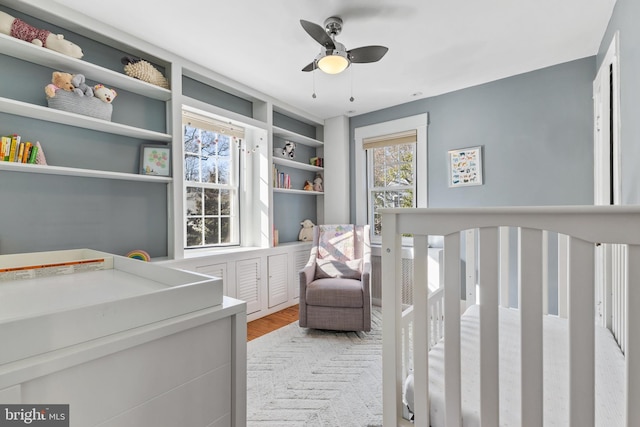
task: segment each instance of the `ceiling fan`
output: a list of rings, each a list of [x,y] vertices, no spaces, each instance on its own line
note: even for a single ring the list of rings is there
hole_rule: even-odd
[[[306,32],[323,47],[319,55],[309,64],[301,70],[305,72],[313,71],[318,68],[329,74],[337,74],[343,71],[352,63],[369,63],[379,61],[388,51],[388,47],[375,45],[346,50],[344,45],[336,41],[334,37],[341,33],[343,22],[341,18],[333,16],[326,19],[324,23],[324,28],[317,24],[304,20],[300,20],[301,25]]]

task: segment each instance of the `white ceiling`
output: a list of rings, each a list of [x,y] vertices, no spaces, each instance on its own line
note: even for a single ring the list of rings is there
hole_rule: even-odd
[[[85,0],[54,0],[59,3],[81,11],[117,28],[165,48],[232,79],[322,119],[342,115],[351,116],[484,83],[517,74],[596,54],[616,0],[241,0],[222,1],[188,0],[173,1],[139,0],[111,0],[103,7],[96,8]],[[353,65],[342,74],[331,76],[318,71],[307,73],[299,71],[320,52],[320,46],[302,28],[298,20],[303,19],[322,25],[329,16],[340,16],[344,22],[342,33],[336,38],[349,49],[367,45],[383,45],[389,47],[387,55],[377,63]],[[312,98],[315,76],[316,99]],[[352,94],[355,102],[348,101]]]

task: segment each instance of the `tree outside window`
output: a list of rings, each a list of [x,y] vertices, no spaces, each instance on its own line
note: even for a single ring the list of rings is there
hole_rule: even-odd
[[[239,244],[238,181],[238,152],[239,138],[219,131],[212,118],[211,130],[206,124],[202,125],[203,120],[199,120],[197,127],[186,119],[183,128],[186,236],[185,247],[190,248],[206,246],[229,245]]]
[[[416,206],[415,195],[415,159],[416,143],[406,143],[372,148],[367,150],[367,154],[369,161],[369,192],[369,214],[372,227],[373,237],[381,237],[381,217],[377,210],[381,208],[399,207],[408,208]]]

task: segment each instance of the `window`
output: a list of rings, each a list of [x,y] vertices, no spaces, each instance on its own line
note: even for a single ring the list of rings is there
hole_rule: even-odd
[[[239,159],[238,148],[244,136],[244,130],[208,117],[185,111],[183,115],[183,130],[185,218],[185,248],[235,245],[239,245]]]
[[[373,238],[379,238],[381,234],[381,219],[377,209],[392,207],[416,207],[415,177],[416,172],[416,130],[407,132],[381,137],[366,138],[363,142],[363,147],[366,151],[367,159],[368,190],[367,199],[369,224],[371,224]]]
[[[360,224],[367,223],[371,225],[371,243],[380,243],[381,233],[381,217],[378,212],[380,208],[397,207],[427,207],[427,130],[428,116],[426,113],[360,127],[354,128],[355,146],[355,221]],[[410,244],[408,239],[403,243]]]

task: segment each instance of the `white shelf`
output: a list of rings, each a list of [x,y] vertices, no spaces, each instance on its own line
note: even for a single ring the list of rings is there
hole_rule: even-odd
[[[275,192],[282,193],[294,194],[315,195],[324,195],[324,192],[311,191],[294,189],[277,188],[273,188],[274,193]]]
[[[321,172],[325,170],[321,167],[320,167],[284,158],[277,157],[273,156],[273,163],[291,168],[303,170]]]
[[[323,142],[317,140],[312,138],[307,137],[277,126],[273,126],[273,132],[274,136],[307,146],[314,147],[319,147],[323,146]]]
[[[171,91],[133,78],[121,73],[111,70],[35,45],[0,33],[0,52],[7,55],[59,71],[67,72],[73,74],[83,74],[88,79],[102,84],[142,95],[146,97],[163,101],[171,100]],[[50,82],[42,82],[43,87]]]
[[[128,173],[105,171],[64,167],[46,165],[26,164],[0,161],[0,171],[7,171],[56,175],[106,179],[144,182],[167,183],[173,182],[171,177],[161,177],[149,175],[132,174]]]
[[[163,142],[171,142],[172,138],[171,135],[125,125],[91,117],[27,103],[6,98],[0,98],[0,112],[12,114],[29,118],[42,120],[102,132],[125,136],[145,140]]]

